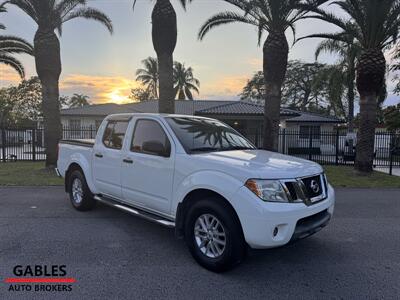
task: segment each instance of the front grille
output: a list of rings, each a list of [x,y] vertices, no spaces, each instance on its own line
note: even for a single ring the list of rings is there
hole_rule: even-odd
[[[303,202],[308,205],[310,205],[325,199],[327,194],[327,186],[324,174],[290,180],[284,180],[283,184],[289,197],[289,202]]]
[[[317,176],[315,176],[304,178],[301,179],[304,184],[306,190],[307,196],[311,199],[313,198],[321,195],[323,191],[323,186],[321,180],[321,176],[319,175]]]

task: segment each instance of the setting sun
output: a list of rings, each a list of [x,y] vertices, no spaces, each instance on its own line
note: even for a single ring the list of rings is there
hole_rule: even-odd
[[[110,103],[111,102],[119,104],[123,104],[132,101],[127,97],[129,96],[121,95],[121,91],[119,89],[115,89],[117,90],[113,90],[110,94],[109,92],[108,97],[110,99]]]

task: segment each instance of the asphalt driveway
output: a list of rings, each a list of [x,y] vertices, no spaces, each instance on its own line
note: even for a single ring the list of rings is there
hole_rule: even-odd
[[[194,262],[182,241],[175,239],[173,231],[101,205],[94,211],[83,213],[75,211],[69,203],[62,187],[24,188],[0,188],[0,299],[20,298],[123,299],[151,298],[186,299],[275,299],[279,298],[288,299],[400,299],[400,190],[338,189],[335,215],[330,225],[314,236],[283,248],[251,252],[245,262],[233,271],[222,274],[215,274],[203,269]],[[72,292],[26,292],[8,291],[10,284],[4,283],[4,279],[13,276],[12,271],[15,265],[66,265],[67,276],[76,278],[77,282],[72,284]]]

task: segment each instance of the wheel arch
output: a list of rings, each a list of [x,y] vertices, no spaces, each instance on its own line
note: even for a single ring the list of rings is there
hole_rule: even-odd
[[[66,172],[65,174],[65,178],[64,182],[65,192],[68,192],[69,188],[69,177],[72,172],[76,170],[78,170],[82,172],[86,179],[86,176],[82,167],[76,162],[72,162],[68,167]]]
[[[178,238],[184,238],[184,226],[187,214],[190,208],[193,204],[206,198],[213,197],[228,207],[233,215],[236,219],[240,226],[241,230],[241,234],[243,235],[243,230],[241,222],[239,217],[235,209],[232,205],[224,196],[217,192],[210,189],[204,188],[198,188],[193,190],[186,194],[183,200],[178,204],[176,213],[175,224],[175,233]]]

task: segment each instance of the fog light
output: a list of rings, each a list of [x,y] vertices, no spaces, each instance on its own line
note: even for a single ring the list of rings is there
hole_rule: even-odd
[[[273,231],[273,235],[275,238],[278,233],[278,227],[275,227]]]

